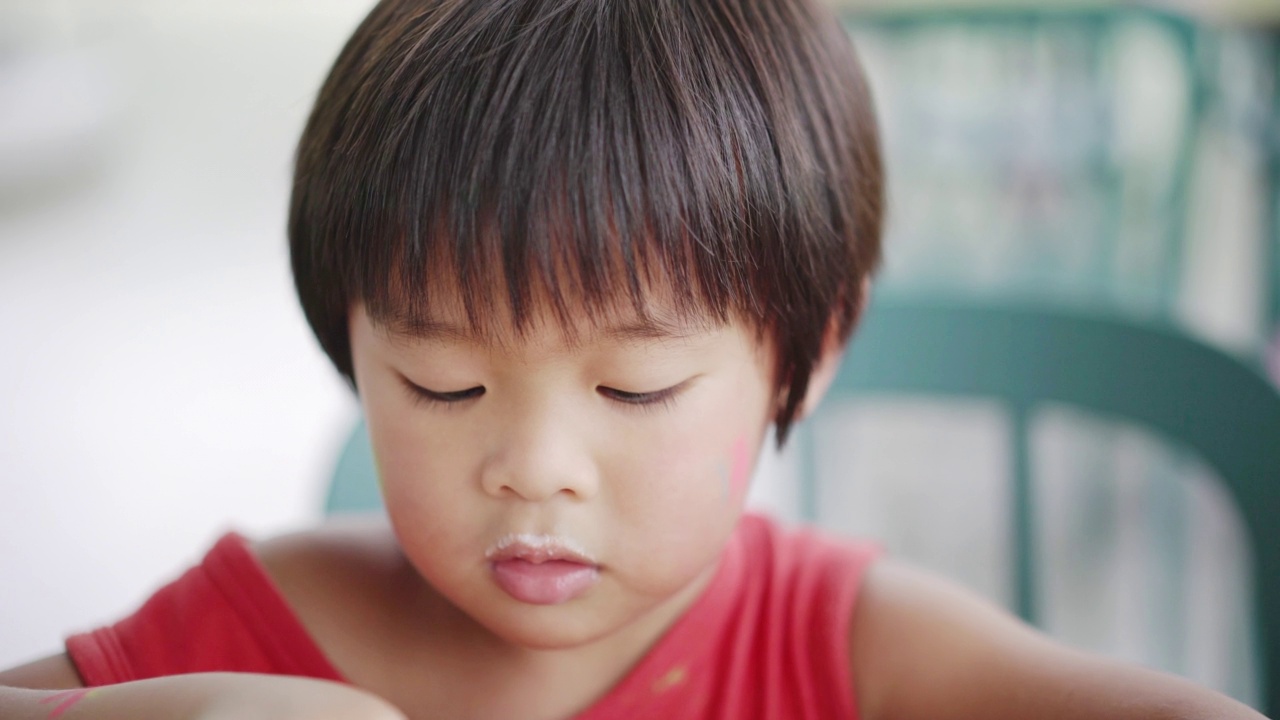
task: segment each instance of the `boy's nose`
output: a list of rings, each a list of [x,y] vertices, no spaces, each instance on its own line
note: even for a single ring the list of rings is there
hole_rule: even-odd
[[[550,420],[509,427],[503,437],[498,438],[482,469],[481,482],[484,492],[496,498],[517,498],[531,502],[542,502],[562,494],[579,501],[595,496],[599,482],[596,465],[581,436],[569,427],[569,423]]]

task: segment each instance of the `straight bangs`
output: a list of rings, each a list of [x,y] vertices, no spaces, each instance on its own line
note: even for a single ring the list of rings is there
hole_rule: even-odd
[[[878,260],[879,172],[873,122],[853,123],[851,117],[870,118],[862,77],[842,29],[804,2],[771,3],[595,0],[385,1],[375,8],[340,55],[321,92],[300,144],[289,227],[295,279],[309,322],[340,371],[351,378],[347,315],[353,304],[362,302],[376,322],[411,326],[432,321],[432,304],[459,301],[474,332],[491,337],[500,318],[519,333],[536,317],[553,316],[570,336],[587,320],[626,304],[644,318],[658,289],[668,312],[720,322],[739,315],[783,345],[817,357],[812,338],[788,336],[787,327],[824,329],[831,316],[850,326],[857,310],[847,301]],[[794,378],[794,368],[780,367],[781,381]]]

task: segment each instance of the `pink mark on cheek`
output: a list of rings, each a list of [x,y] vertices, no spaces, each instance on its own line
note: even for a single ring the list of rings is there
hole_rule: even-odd
[[[77,703],[96,692],[96,689],[83,689],[78,689],[59,692],[39,700],[39,704],[55,704],[48,716],[48,720],[54,720],[60,716]]]
[[[735,442],[731,451],[731,466],[728,477],[728,486],[730,498],[736,500],[746,495],[750,478],[751,466],[751,460],[750,445],[746,436],[740,436]]]

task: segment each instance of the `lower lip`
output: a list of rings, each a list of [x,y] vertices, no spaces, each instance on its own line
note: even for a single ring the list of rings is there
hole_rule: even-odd
[[[579,597],[588,591],[599,579],[598,569],[594,566],[569,561],[557,560],[535,563],[519,559],[511,559],[492,563],[492,571],[496,582],[508,595],[521,602],[539,605],[552,605],[564,603]]]

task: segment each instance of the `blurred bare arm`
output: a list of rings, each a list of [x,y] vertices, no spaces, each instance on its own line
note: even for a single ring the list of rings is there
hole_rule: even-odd
[[[1064,647],[980,598],[935,576],[885,560],[870,568],[850,628],[851,668],[863,719],[870,720],[945,720],[952,718],[1087,720],[1157,719],[1162,720],[1256,720],[1264,716],[1232,699],[1178,677],[1112,661]]]
[[[0,717],[9,720],[404,720],[403,715],[388,703],[372,695],[338,683],[303,678],[239,673],[203,673],[159,678],[86,689],[66,655],[56,655],[0,673]]]

